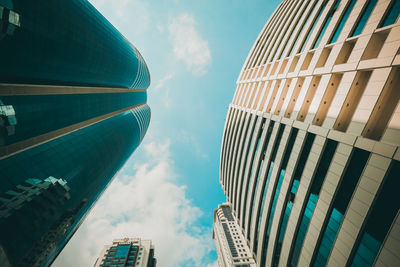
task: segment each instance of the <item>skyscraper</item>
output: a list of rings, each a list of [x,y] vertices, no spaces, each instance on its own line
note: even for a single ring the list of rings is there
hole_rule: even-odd
[[[136,48],[132,45],[86,0],[62,0],[46,1],[0,0],[0,182],[0,266],[47,266],[52,262],[77,229],[88,212],[118,171],[143,139],[150,121],[150,107],[146,104],[147,96],[146,89],[150,83],[150,75],[145,62]]]
[[[217,260],[220,267],[238,266],[245,267],[256,267],[256,265],[251,252],[248,247],[245,239],[237,222],[233,217],[231,207],[227,202],[218,206],[214,213],[213,234],[213,238],[215,241],[217,252]]]
[[[122,239],[114,239],[112,245],[106,245],[101,252],[95,263],[94,267],[118,266],[122,266],[143,267],[156,267],[156,261],[154,249],[151,240],[142,240],[139,238],[126,238]]]
[[[341,0],[303,1],[285,0],[277,8],[260,33],[248,56],[237,81],[237,88],[228,112],[223,135],[220,166],[220,183],[232,208],[233,218],[237,222],[258,266],[400,266],[400,226],[398,189],[400,185],[400,89],[400,24],[399,19],[400,1],[372,0]]]

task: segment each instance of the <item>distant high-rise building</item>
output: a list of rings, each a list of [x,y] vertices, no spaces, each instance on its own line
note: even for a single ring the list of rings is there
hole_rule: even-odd
[[[238,225],[258,266],[400,266],[400,223],[398,191],[400,187],[400,24],[399,18],[400,0],[332,0],[310,1],[284,0],[264,26],[248,56],[237,81],[237,88],[228,112],[223,135],[220,166],[220,182],[231,206],[234,220]]]
[[[150,75],[145,62],[136,48],[131,44],[86,0],[56,0],[48,1],[0,0],[0,266],[49,266],[75,232],[88,212],[118,171],[141,142],[148,128],[150,116],[146,90],[150,83]]]
[[[245,267],[256,267],[256,265],[251,252],[248,247],[245,239],[240,227],[233,217],[231,208],[229,204],[225,203],[220,205],[214,212],[213,235],[217,249],[218,265],[222,267],[238,266]]]
[[[122,239],[114,239],[112,245],[106,245],[101,252],[95,263],[94,267],[102,267],[121,266],[144,267],[156,267],[156,259],[154,256],[154,247],[152,244],[151,240],[142,240],[139,238],[126,238]]]

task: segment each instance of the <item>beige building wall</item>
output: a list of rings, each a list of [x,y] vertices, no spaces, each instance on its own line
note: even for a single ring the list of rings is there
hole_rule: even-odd
[[[326,262],[326,266],[344,266],[352,262],[372,213],[392,175],[400,177],[400,173],[394,173],[400,162],[400,21],[397,17],[391,25],[381,25],[393,8],[395,1],[383,0],[372,1],[364,0],[353,1],[349,0],[306,1],[285,0],[280,4],[264,26],[250,51],[237,80],[237,88],[227,113],[221,148],[220,183],[231,206],[234,218],[258,266],[288,266],[293,257],[300,226],[313,186],[316,182],[329,144],[336,144],[318,192],[316,202],[299,251],[298,266],[308,266],[314,264],[333,208],[345,176],[353,167],[350,163],[356,153],[368,153],[368,157],[362,169],[349,199]],[[400,201],[394,199],[396,212],[373,262],[374,266],[399,266],[400,256],[395,252],[400,250],[399,214]],[[279,238],[287,204],[293,201],[283,233]],[[308,153],[303,153],[309,135],[315,135]],[[291,190],[295,178],[300,180],[296,194],[292,197]],[[353,34],[362,19],[366,22],[360,34]],[[294,177],[303,159],[301,177]],[[279,179],[284,164],[286,173]],[[363,14],[373,5],[369,16]],[[292,147],[288,145],[294,132]]]
[[[242,234],[241,229],[234,218],[232,213],[231,204],[225,203],[220,205],[214,212],[213,234],[213,238],[215,242],[217,251],[217,261],[219,267],[229,267],[233,266],[244,267],[257,267],[251,253]]]

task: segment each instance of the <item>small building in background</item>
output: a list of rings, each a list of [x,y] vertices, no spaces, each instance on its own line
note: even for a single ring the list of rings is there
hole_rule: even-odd
[[[122,239],[114,239],[111,245],[105,245],[99,256],[96,261],[94,267],[117,266],[153,267],[156,267],[156,259],[154,256],[154,247],[152,244],[151,240],[142,240],[139,238],[124,238]]]
[[[233,216],[231,207],[229,203],[225,203],[218,206],[214,213],[213,234],[213,238],[215,241],[217,252],[217,260],[220,267],[238,266],[245,267],[256,267],[256,264],[252,256],[252,253],[247,245],[246,239],[242,233],[240,226],[237,223]]]

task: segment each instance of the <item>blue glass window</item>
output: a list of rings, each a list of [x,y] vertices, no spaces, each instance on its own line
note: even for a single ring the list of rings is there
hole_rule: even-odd
[[[115,256],[116,257],[127,257],[130,247],[130,244],[126,244],[122,245],[118,245],[117,250]]]
[[[267,178],[264,184],[262,191],[263,198],[262,199],[261,205],[259,206],[257,219],[255,228],[257,229],[255,241],[254,239],[254,250],[257,251],[258,238],[259,234],[260,224],[261,219],[264,208],[264,203],[267,189],[274,164],[275,159],[280,142],[284,131],[285,126],[281,124],[280,123],[278,132],[271,155],[270,159],[270,163],[269,165]]]
[[[9,251],[8,258],[15,266],[21,265],[24,259],[32,259],[41,237],[50,235],[55,228],[49,226],[61,227],[67,219],[71,224],[67,227],[63,225],[64,232],[51,240],[59,247],[63,247],[81,223],[85,213],[89,210],[100,195],[140,142],[139,125],[134,116],[131,112],[126,112],[83,128],[6,158],[0,161],[0,194],[23,183],[29,177],[43,180],[50,176],[65,179],[69,188],[68,194],[71,195],[67,201],[63,194],[59,194],[58,189],[53,191],[52,195],[47,195],[52,201],[40,201],[40,207],[35,205],[36,201],[27,201],[17,212],[13,212],[9,217],[0,219],[0,243]],[[56,254],[49,254],[42,264],[48,266],[53,261]],[[117,248],[109,248],[109,255],[115,252]],[[109,129],[119,129],[115,131]],[[35,213],[30,212],[34,209]]]
[[[390,5],[389,9],[386,14],[383,20],[379,26],[380,27],[384,27],[395,23],[396,22],[400,12],[400,0],[393,0],[391,4]]]
[[[246,113],[242,111],[240,112],[239,112],[235,122],[236,125],[233,126],[233,136],[239,136],[241,131],[241,129],[237,129],[240,127],[238,127],[240,123],[239,122],[245,119],[245,117]],[[229,160],[228,162],[227,175],[227,194],[230,194],[231,186],[232,182],[231,177],[232,176],[231,173],[234,168],[233,166],[234,162],[234,160]],[[230,152],[229,150],[229,157],[233,157],[233,150],[232,148]],[[233,141],[230,144],[231,147]],[[235,138],[231,138],[232,140]]]
[[[249,132],[251,136],[249,145],[246,148],[246,142],[243,142],[243,146],[244,152],[246,156],[242,162],[240,164],[240,169],[243,170],[239,173],[239,177],[241,177],[240,182],[240,186],[238,181],[238,183],[236,183],[235,192],[239,192],[234,194],[240,196],[241,196],[243,187],[244,175],[244,171],[247,164],[248,159],[250,158],[250,163],[251,164],[252,164],[254,157],[255,153],[250,157],[250,154],[251,148],[254,141],[253,134],[256,123],[253,123],[248,132]],[[241,215],[241,211],[240,208],[238,208],[237,213],[238,219]],[[238,197],[238,207],[240,207],[241,203],[241,197]],[[254,115],[257,119],[256,120],[260,119],[259,118],[258,116]]]
[[[265,161],[266,152],[270,138],[274,124],[274,121],[270,121],[269,128],[268,126],[266,139],[263,146],[262,156],[261,154],[262,159],[260,164],[257,169],[257,173],[256,175],[257,177],[254,190],[251,194],[250,196],[251,200],[250,206],[251,208],[249,212],[248,227],[248,231],[247,236],[250,236],[250,228],[252,220],[252,218],[254,215],[254,207],[257,189],[258,189],[260,175],[261,175],[263,165]]]
[[[271,162],[270,165],[267,177],[267,179],[263,188],[263,195],[259,212],[257,217],[256,228],[257,229],[255,242],[254,247],[255,247],[255,251],[257,250],[258,240],[261,219],[264,208],[264,204],[267,190],[269,182],[274,164],[274,162]]]
[[[272,262],[272,266],[278,266],[279,264],[280,255],[284,236],[291,211],[293,204],[300,182],[301,177],[305,167],[315,136],[314,134],[308,133],[307,137],[303,148],[293,177],[291,188],[290,192],[286,197],[284,206],[286,205],[282,221],[278,226],[278,239],[276,240],[274,256]]]
[[[267,238],[269,238],[272,222],[275,209],[279,194],[280,190],[283,180],[285,173],[285,169],[282,169],[280,173],[279,179],[278,182],[274,196],[271,209],[270,214],[268,221],[267,232]]]
[[[382,246],[386,236],[399,210],[398,191],[400,187],[400,181],[399,177],[400,169],[400,162],[394,160],[383,183],[378,191],[379,193],[374,202],[367,217],[365,225],[359,235],[357,243],[354,247],[348,262],[347,266],[372,266]]]
[[[9,51],[9,53],[3,53],[0,63],[0,81],[8,83],[42,84],[65,85],[140,88],[144,89],[148,87],[150,82],[150,76],[146,65],[140,53],[117,31],[113,25],[109,22],[87,1],[76,0],[51,2],[40,0],[34,2],[19,0],[1,1],[1,3],[13,3],[13,9],[9,13],[9,22],[19,27],[13,35],[9,35],[7,41],[0,42],[0,51]]]
[[[297,128],[294,128],[291,133],[287,147],[287,148],[284,154],[282,164],[280,168],[278,181],[273,191],[276,191],[272,194],[273,196],[272,202],[270,205],[269,213],[267,216],[267,226],[264,241],[263,240],[262,257],[261,266],[265,266],[265,261],[268,244],[271,228],[277,201],[279,196],[280,189],[282,184],[286,169],[295,140],[297,136],[298,130]]]
[[[245,147],[245,143],[247,142],[242,142],[242,144],[237,152],[236,161],[235,161],[233,169],[236,176],[239,176],[239,172],[240,168],[239,167],[241,163],[242,154],[248,152],[245,152],[246,148]],[[241,132],[238,136],[245,137],[246,137],[248,132],[252,132],[254,127],[254,124],[252,128],[249,124],[251,120],[252,116],[256,116],[252,114],[246,114],[246,118],[243,128],[242,126]],[[232,189],[233,197],[234,201],[235,201],[237,194],[238,182],[234,181],[233,184]],[[248,161],[246,156],[244,161]],[[240,212],[239,209],[238,212]]]
[[[297,233],[295,233],[294,238],[295,242],[293,247],[291,250],[289,260],[289,266],[294,267],[298,265],[298,262],[303,243],[308,229],[311,218],[317,202],[322,185],[334,154],[337,146],[337,142],[332,140],[328,140],[324,151],[322,157],[319,162],[315,175],[312,182],[310,191],[307,196],[305,201],[306,205],[304,210],[302,212],[300,224]]]
[[[254,161],[254,158],[258,151],[262,133],[265,126],[266,118],[262,118],[262,120],[261,124],[262,124],[258,133],[257,139],[257,143],[255,151],[253,155],[252,164],[249,175],[249,179],[245,190],[245,194],[244,198],[246,201],[250,190],[250,187],[252,180],[253,169],[256,167],[253,165],[256,165]],[[246,217],[246,213],[247,211],[245,207],[244,211],[243,216],[244,219]]]
[[[357,24],[351,36],[356,36],[362,33],[362,31],[364,28],[375,6],[377,2],[377,0],[370,0],[364,10],[362,15],[357,23]]]
[[[335,4],[333,8],[331,9],[326,18],[323,26],[321,31],[319,33],[318,37],[312,47],[312,49],[317,48],[328,26],[332,18],[332,17],[336,11],[339,5],[340,1],[341,0],[338,0]]]
[[[297,39],[300,34],[302,31],[304,27],[304,26],[308,20],[308,19],[310,15],[314,9],[317,2],[316,0],[313,4],[313,6],[307,16],[302,26],[302,28],[300,32],[299,30],[295,41],[292,45],[291,50],[289,54],[292,52],[293,48],[297,42]],[[285,43],[284,47],[281,52],[278,58],[278,59],[282,59],[281,58],[286,47],[289,41],[289,38],[288,38]],[[295,31],[296,27],[293,27],[289,35],[290,36],[292,36],[293,32]]]
[[[333,201],[332,208],[328,214],[328,223],[321,229],[322,237],[317,244],[315,251],[318,252],[312,257],[311,266],[318,266],[322,267],[326,265],[335,240],[344,216],[354,191],[367,161],[370,153],[364,150],[356,148],[352,154],[351,158]]]
[[[296,45],[299,39],[298,39],[301,34],[305,28],[304,27],[307,23],[309,19],[310,16],[314,10],[318,1],[314,1],[312,9],[311,9],[306,18],[302,26],[302,28],[298,33],[296,37],[295,41],[292,46],[288,55],[291,56],[294,50],[294,48]]]
[[[66,127],[100,116],[146,102],[147,97],[145,92],[130,92],[128,93],[107,93],[85,94],[65,94],[43,95],[0,96],[0,101],[7,106],[12,106],[15,111],[15,115],[17,122],[14,126],[15,131],[13,135],[5,136],[0,132],[0,139],[4,138],[4,145],[8,145]]]
[[[329,42],[329,43],[333,43],[336,42],[347,20],[357,0],[351,0],[347,7],[346,6],[345,12],[343,16],[340,20],[339,24],[336,28],[334,33]]]
[[[265,40],[262,45],[260,49],[259,48],[257,56],[252,65],[252,67],[255,67],[259,59],[262,53],[264,56],[263,52],[265,53],[264,49],[264,45],[267,44],[268,44],[269,40],[267,39],[270,37],[270,33],[268,33],[265,38]],[[265,65],[267,59],[267,57],[264,62]]]
[[[325,1],[322,3],[322,7],[321,7],[317,16],[314,21],[312,26],[308,31],[305,39],[302,44],[300,49],[299,52],[300,53],[302,52],[311,35],[311,34],[317,23],[326,6],[327,1]]]

